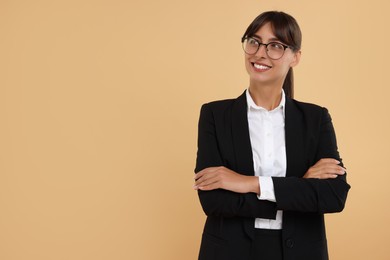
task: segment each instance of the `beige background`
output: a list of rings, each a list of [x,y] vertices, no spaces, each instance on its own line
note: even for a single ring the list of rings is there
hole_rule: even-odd
[[[348,169],[352,188],[344,213],[326,216],[331,260],[360,259],[389,260],[388,244],[390,211],[389,204],[389,108],[389,6],[386,0],[356,1],[270,1],[172,0],[158,1],[128,0],[0,1],[0,259],[4,260],[155,259],[169,260],[196,259],[203,223],[205,218],[192,187],[192,179],[196,153],[197,123],[201,104],[208,101],[238,96],[247,87],[248,81],[244,66],[240,38],[248,25],[260,12],[271,9],[284,10],[297,18],[303,32],[303,57],[296,71],[296,98],[326,106],[333,116],[341,154]]]

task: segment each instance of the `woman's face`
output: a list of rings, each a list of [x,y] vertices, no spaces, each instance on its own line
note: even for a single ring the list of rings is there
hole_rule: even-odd
[[[250,77],[251,84],[275,85],[282,86],[285,78],[287,74],[290,67],[294,67],[299,63],[300,55],[300,51],[294,53],[290,48],[286,48],[284,54],[280,59],[276,60],[270,59],[267,55],[267,51],[264,45],[262,45],[256,53],[251,55],[245,54],[245,61],[246,69]],[[270,23],[266,23],[252,36],[260,42],[266,44],[270,42],[276,42],[283,43],[275,36]]]

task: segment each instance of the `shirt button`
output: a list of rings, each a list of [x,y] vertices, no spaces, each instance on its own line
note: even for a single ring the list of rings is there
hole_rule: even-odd
[[[293,248],[294,244],[294,240],[292,239],[287,239],[286,242],[286,246],[289,248]]]

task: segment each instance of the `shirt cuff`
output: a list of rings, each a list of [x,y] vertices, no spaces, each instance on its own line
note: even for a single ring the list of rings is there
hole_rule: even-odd
[[[267,200],[272,202],[276,202],[275,194],[274,191],[274,187],[272,179],[272,177],[259,176],[259,183],[260,191],[260,195],[257,195],[258,199],[261,200]]]

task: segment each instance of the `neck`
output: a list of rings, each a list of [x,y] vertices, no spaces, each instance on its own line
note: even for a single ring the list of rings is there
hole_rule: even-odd
[[[252,98],[256,105],[264,108],[270,111],[274,109],[280,104],[282,96],[282,87],[268,86],[260,86],[251,84],[249,87],[249,92]]]

